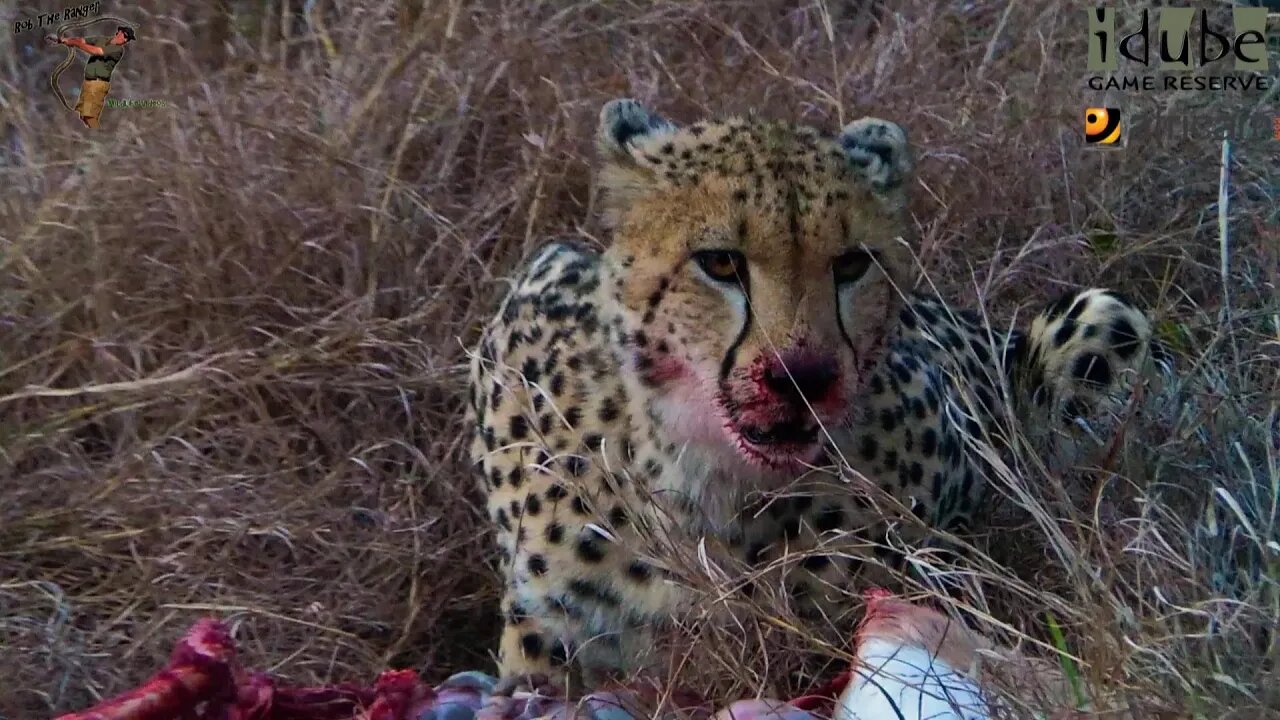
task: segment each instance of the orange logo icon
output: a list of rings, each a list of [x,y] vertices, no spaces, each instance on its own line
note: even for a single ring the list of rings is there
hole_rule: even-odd
[[[1093,107],[1085,109],[1084,118],[1085,142],[1090,145],[1119,146],[1122,135],[1120,110],[1116,108],[1109,108]]]

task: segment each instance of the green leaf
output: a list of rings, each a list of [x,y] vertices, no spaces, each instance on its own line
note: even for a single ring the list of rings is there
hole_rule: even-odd
[[[1173,320],[1163,320],[1156,323],[1154,330],[1156,336],[1178,354],[1189,354],[1193,347],[1193,338],[1187,325]]]
[[[1070,685],[1076,701],[1076,709],[1083,709],[1086,703],[1077,668],[1068,650],[1063,631],[1051,612],[1046,611],[1046,617],[1052,639],[1055,647],[1059,652],[1059,661]]]
[[[1088,237],[1088,242],[1092,250],[1101,255],[1106,255],[1111,254],[1117,251],[1119,246],[1118,238],[1114,232],[1098,230],[1090,233]]]

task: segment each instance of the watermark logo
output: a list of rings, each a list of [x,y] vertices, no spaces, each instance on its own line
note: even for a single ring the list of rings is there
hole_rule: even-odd
[[[1119,108],[1109,107],[1091,107],[1084,110],[1084,138],[1087,146],[1105,149],[1117,149],[1124,146],[1124,136],[1121,125],[1121,112]]]
[[[13,25],[15,34],[39,28],[56,27],[56,31],[43,36],[45,43],[52,47],[66,47],[66,56],[50,75],[49,88],[66,110],[76,113],[86,128],[98,129],[104,108],[141,108],[172,107],[167,101],[108,98],[113,75],[126,56],[129,47],[137,38],[136,24],[118,17],[100,15],[102,7],[101,0],[16,20]],[[83,78],[78,98],[73,108],[64,93],[60,81],[61,77],[79,57],[83,60]],[[83,31],[95,25],[108,23],[104,34],[79,37],[69,34],[75,31]]]
[[[60,23],[73,21],[96,17],[101,13],[102,0],[96,0],[81,5],[47,13],[39,13],[34,16],[21,17],[13,22],[14,34],[18,34],[34,29],[54,26]]]
[[[1268,9],[1264,7],[1233,7],[1230,27],[1214,26],[1206,9],[1164,7],[1138,10],[1137,28],[1126,34],[1121,35],[1116,8],[1097,7],[1088,10],[1087,70],[1091,73],[1087,83],[1091,89],[1148,91],[1161,90],[1268,90],[1276,79],[1267,75],[1270,65],[1267,48],[1277,41],[1268,31]],[[1162,76],[1129,74],[1117,75],[1121,57],[1145,70],[1160,69]],[[1153,29],[1153,16],[1158,21]]]

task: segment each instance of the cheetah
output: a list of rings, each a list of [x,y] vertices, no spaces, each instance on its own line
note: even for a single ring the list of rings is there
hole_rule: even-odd
[[[759,567],[799,548],[814,548],[785,579],[794,597],[812,613],[839,613],[850,594],[836,591],[892,565],[889,537],[908,544],[922,542],[931,528],[961,532],[984,505],[988,484],[979,438],[992,436],[1008,415],[1021,425],[1070,428],[1060,417],[1117,403],[1147,365],[1153,335],[1147,317],[1117,293],[1097,288],[1067,295],[1040,313],[1028,330],[997,338],[973,311],[952,309],[936,297],[911,291],[915,278],[906,207],[914,160],[904,129],[873,116],[853,121],[834,136],[804,125],[732,118],[679,126],[629,98],[604,105],[597,130],[599,208],[612,242],[602,252],[568,240],[550,242],[527,261],[473,351],[467,421],[474,429],[471,454],[494,526],[505,583],[498,662],[501,677],[566,679],[567,674],[642,670],[655,634],[693,603],[665,555],[680,543],[707,544],[745,567]]]

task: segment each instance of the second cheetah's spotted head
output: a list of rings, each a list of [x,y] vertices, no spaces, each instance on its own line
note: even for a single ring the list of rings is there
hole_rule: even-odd
[[[726,449],[756,468],[793,467],[819,458],[824,425],[850,416],[897,319],[911,256],[903,241],[905,190],[912,164],[905,134],[898,125],[871,117],[854,121],[833,137],[806,126],[735,119],[678,127],[627,98],[604,105],[596,143],[604,161],[598,181],[605,221],[615,231],[606,264],[622,314],[631,369],[647,387],[662,421],[688,442]]]

